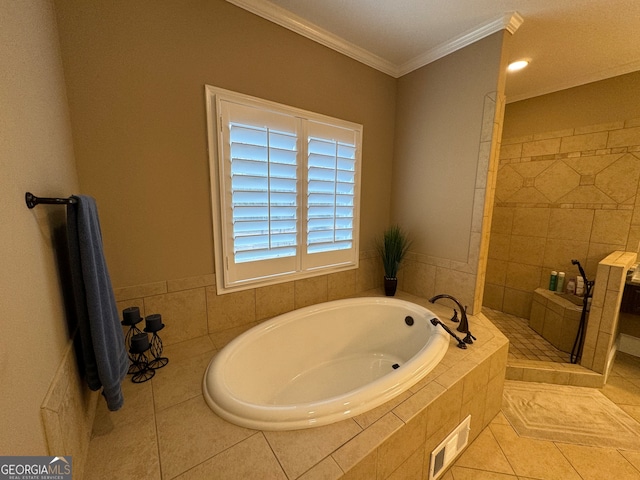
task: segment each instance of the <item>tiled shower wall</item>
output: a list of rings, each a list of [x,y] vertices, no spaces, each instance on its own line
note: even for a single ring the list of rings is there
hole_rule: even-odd
[[[614,251],[637,252],[640,239],[640,198],[638,191],[640,176],[640,119],[634,119],[502,140],[490,240],[483,305],[522,317],[528,318],[535,287],[547,288],[550,270],[565,271],[567,278],[579,275],[577,267],[571,265],[571,259],[579,259],[589,279],[595,279],[598,262]]]

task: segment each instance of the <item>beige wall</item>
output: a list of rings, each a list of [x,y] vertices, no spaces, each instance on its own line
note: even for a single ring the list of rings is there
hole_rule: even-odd
[[[205,83],[364,124],[361,251],[372,249],[374,238],[389,222],[396,80],[221,0],[198,2],[109,1],[59,0],[56,4],[72,121],[79,179],[83,193],[95,196],[99,204],[106,252],[114,286],[120,287],[208,274],[214,271],[204,92]]]
[[[521,101],[507,104],[505,111],[505,118],[503,138],[512,138],[537,133],[557,131],[570,128],[576,128],[640,117],[640,71],[631,73]]]
[[[637,195],[640,184],[640,119],[625,117],[632,114],[640,115],[640,72],[525,101],[507,105],[501,150],[484,299],[484,305],[524,317],[529,317],[533,292],[537,287],[547,288],[550,270],[565,271],[567,279],[578,275],[578,269],[570,263],[574,258],[580,261],[590,279],[594,279],[599,261],[615,250],[637,252],[640,239],[640,203]]]
[[[477,274],[483,272],[486,258],[481,256],[486,197],[492,205],[492,192],[495,176],[489,174],[497,160],[495,156],[503,112],[505,52],[510,34],[499,32],[399,79],[392,195],[392,218],[406,229],[413,239],[411,264],[407,269],[404,289],[427,298],[435,293],[449,293],[459,296],[473,311]]]
[[[411,250],[418,253],[467,262],[474,190],[485,94],[497,91],[500,56],[504,34],[497,33],[400,78],[398,84],[397,127],[394,157],[394,178],[392,202],[393,218],[416,236]]]
[[[0,89],[0,205],[0,250],[2,254],[2,270],[0,276],[0,384],[0,410],[2,430],[0,437],[0,452],[4,455],[47,455],[48,449],[40,413],[41,405],[69,344],[69,332],[58,270],[57,250],[66,246],[59,241],[59,228],[64,229],[65,207],[41,206],[29,211],[25,204],[24,195],[27,190],[39,196],[67,196],[78,192],[67,105],[53,7],[48,1],[25,2],[0,2],[0,61],[3,79]]]

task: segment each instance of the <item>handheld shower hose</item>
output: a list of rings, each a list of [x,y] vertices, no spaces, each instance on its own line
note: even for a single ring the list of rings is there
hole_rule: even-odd
[[[573,346],[570,358],[571,363],[575,364],[579,362],[581,358],[584,341],[586,330],[586,324],[588,301],[592,294],[592,291],[595,281],[588,281],[584,271],[578,260],[571,260],[572,265],[577,265],[580,273],[584,281],[585,290],[583,300],[583,306],[577,334]]]

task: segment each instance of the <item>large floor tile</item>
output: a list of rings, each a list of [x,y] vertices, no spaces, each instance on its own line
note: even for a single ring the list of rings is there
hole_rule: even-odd
[[[230,424],[214,414],[205,402],[203,396],[198,396],[179,404],[175,405],[157,413],[157,427],[158,441],[163,479],[170,479],[192,468],[256,433],[255,431],[243,428]]]
[[[454,480],[452,469],[449,469],[448,471],[444,473],[442,477],[440,477],[440,480]]]
[[[270,431],[263,433],[289,478],[296,478],[319,462],[349,440],[362,431],[354,420],[351,419],[320,427],[291,431]]]
[[[630,416],[640,423],[640,405],[628,405],[618,404],[619,407],[623,410]]]
[[[640,379],[640,358],[623,352],[617,352],[615,362],[611,374],[621,376],[630,379]]]
[[[518,480],[518,476],[477,469],[455,466],[451,470],[453,480]]]
[[[201,480],[205,479],[228,480],[286,480],[287,478],[261,432],[256,434],[195,467],[176,478],[176,480]]]
[[[483,430],[475,440],[460,457],[456,462],[455,466],[469,468],[486,471],[515,475],[515,473],[499,445],[490,429],[488,428]]]
[[[202,394],[202,382],[205,371],[210,362],[213,355],[212,350],[177,362],[171,362],[164,367],[157,370],[155,375],[152,380],[154,402],[156,411],[161,411],[168,407],[172,406]]]
[[[517,476],[526,476],[548,480],[581,480],[579,475],[553,442],[532,439],[519,437],[512,427],[506,425],[492,424],[490,428]]]
[[[94,420],[92,436],[98,436],[107,434],[116,427],[132,423],[142,417],[149,416],[153,417],[153,394],[151,382],[146,382],[138,384],[131,382],[131,376],[128,376],[122,383],[122,390],[124,398],[124,403],[121,409],[116,411],[109,411],[104,401],[99,401],[97,406],[95,419]]]
[[[84,471],[84,480],[108,480],[117,479],[160,480],[160,472],[155,425],[153,415],[122,423],[107,433],[94,435],[90,443],[87,462]]]
[[[630,462],[639,472],[640,470],[640,452],[619,450],[619,453],[624,456],[626,460]]]
[[[624,377],[616,376],[610,376],[605,386],[601,389],[602,393],[615,403],[617,404],[632,405],[640,405],[640,386],[637,385],[632,381]]]
[[[210,351],[212,356],[216,349],[212,340],[208,335],[203,335],[205,336],[198,337],[181,342],[165,346],[163,350],[163,356],[169,358],[169,364],[174,364],[202,354]]]
[[[557,443],[556,445],[577,471],[584,480],[603,480],[603,469],[606,465],[606,477],[618,480],[637,480],[640,476],[640,472],[615,449],[591,447],[587,446],[564,444]]]
[[[510,425],[509,421],[507,419],[502,412],[499,412],[492,420],[490,423],[491,424],[506,425]]]

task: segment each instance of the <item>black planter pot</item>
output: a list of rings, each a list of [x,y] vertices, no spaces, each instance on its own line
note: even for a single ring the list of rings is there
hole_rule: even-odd
[[[396,292],[397,286],[397,278],[389,278],[385,277],[384,279],[384,283],[385,295],[388,296],[394,296]]]

